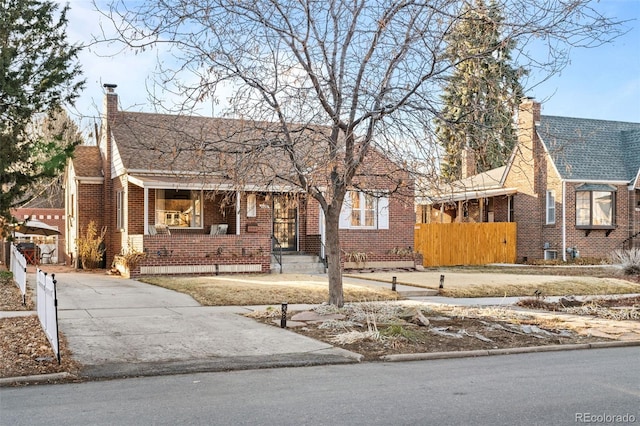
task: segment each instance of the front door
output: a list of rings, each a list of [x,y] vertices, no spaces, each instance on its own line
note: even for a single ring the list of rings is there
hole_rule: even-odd
[[[283,251],[297,251],[297,213],[296,200],[286,196],[274,196],[273,203],[273,234],[275,238],[274,245],[279,243]]]

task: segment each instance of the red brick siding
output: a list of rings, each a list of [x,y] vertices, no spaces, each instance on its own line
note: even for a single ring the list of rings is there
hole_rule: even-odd
[[[169,266],[192,265],[213,265],[256,264],[261,264],[263,273],[269,272],[271,259],[270,252],[271,241],[269,236],[261,235],[247,235],[239,236],[233,235],[213,236],[201,234],[197,235],[156,235],[144,237],[144,245],[147,256],[131,273],[132,276],[140,276],[140,266]]]
[[[344,229],[340,231],[340,240],[343,253],[356,252],[362,252],[367,253],[367,261],[379,261],[406,260],[390,252],[393,248],[409,249],[413,250],[414,236],[415,213],[412,205],[407,204],[403,198],[391,196],[389,200],[389,229],[364,229],[360,230],[352,229]]]

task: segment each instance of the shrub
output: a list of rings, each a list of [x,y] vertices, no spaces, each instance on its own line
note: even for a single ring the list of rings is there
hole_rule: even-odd
[[[613,262],[621,265],[622,270],[625,275],[640,275],[640,248],[634,248],[629,250],[615,250],[611,255]]]
[[[106,235],[106,227],[102,228],[100,235],[98,236],[97,227],[94,221],[91,221],[87,226],[83,236],[77,239],[76,240],[78,255],[84,270],[96,269],[100,264],[105,251],[103,244],[105,233]]]

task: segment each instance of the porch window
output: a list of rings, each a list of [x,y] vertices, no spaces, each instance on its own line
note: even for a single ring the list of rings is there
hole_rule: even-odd
[[[555,224],[556,219],[555,214],[555,190],[548,190],[546,193],[546,224]]]
[[[247,197],[247,217],[256,217],[257,215],[257,205],[256,194],[248,194]]]
[[[581,190],[578,188],[576,194],[576,226],[583,228],[610,228],[615,227],[615,191],[589,190]]]
[[[163,224],[173,228],[202,228],[202,191],[163,189],[158,189],[156,192],[156,224]]]
[[[389,225],[388,212],[388,198],[383,196],[375,197],[377,196],[368,193],[349,191],[346,195],[340,218],[340,229],[388,229]]]

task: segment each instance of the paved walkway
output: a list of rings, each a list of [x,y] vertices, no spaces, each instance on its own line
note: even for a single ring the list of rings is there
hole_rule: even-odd
[[[262,324],[238,314],[250,312],[250,307],[203,307],[188,295],[132,280],[106,275],[79,273],[60,273],[56,275],[59,306],[59,328],[66,337],[74,358],[85,366],[84,374],[96,377],[157,374],[174,370],[187,371],[207,371],[248,368],[286,362],[291,364],[355,362],[360,356],[286,330]]]

